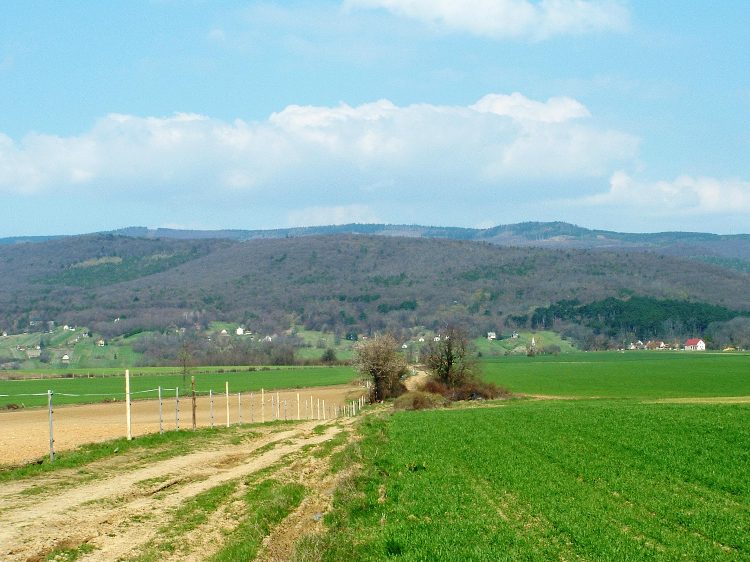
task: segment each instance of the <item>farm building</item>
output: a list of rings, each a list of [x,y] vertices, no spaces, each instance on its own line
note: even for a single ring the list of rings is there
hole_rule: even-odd
[[[496,340],[497,338],[496,332],[492,331],[488,332],[487,333],[487,338],[489,341]]]
[[[244,335],[245,331],[243,327],[238,327],[235,332],[236,334],[236,335],[240,336]]]
[[[705,343],[702,339],[694,338],[687,340],[684,345],[684,350],[689,351],[705,351],[706,348]]]

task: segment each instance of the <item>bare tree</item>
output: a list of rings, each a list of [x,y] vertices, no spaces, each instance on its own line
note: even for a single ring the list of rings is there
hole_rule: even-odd
[[[178,354],[178,360],[182,369],[182,376],[183,386],[186,386],[187,377],[189,370],[189,368],[192,363],[192,350],[190,345],[187,341],[183,341],[180,347]]]
[[[440,341],[431,341],[424,352],[424,363],[435,378],[452,388],[460,385],[473,377],[476,366],[476,363],[471,352],[470,343],[466,331],[460,327],[449,325],[440,337]]]
[[[401,379],[407,372],[407,365],[406,361],[399,351],[399,345],[393,336],[388,334],[376,336],[370,339],[361,341],[355,348],[355,365],[359,373],[363,376],[371,379],[373,383],[370,395],[371,401],[378,401],[397,396],[403,392],[404,388]]]

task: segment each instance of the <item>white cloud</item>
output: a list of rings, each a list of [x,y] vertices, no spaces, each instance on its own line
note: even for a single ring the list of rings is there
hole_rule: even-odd
[[[634,179],[624,172],[620,171],[612,175],[610,182],[610,188],[607,192],[582,199],[579,202],[587,206],[611,207],[620,209],[631,208],[650,216],[673,215],[699,215],[750,213],[750,182],[737,179],[719,179],[707,177],[694,177],[683,175],[671,181],[641,182]]]
[[[493,38],[528,38],[539,40],[562,34],[577,34],[611,30],[620,31],[626,29],[629,23],[629,12],[621,2],[615,0],[385,0],[344,0],[345,8],[383,8],[397,15],[410,18],[456,31],[462,31]]]
[[[262,122],[222,121],[195,114],[179,114],[169,117],[139,117],[112,113],[79,136],[64,137],[33,133],[17,141],[0,134],[0,191],[14,193],[85,192],[128,197],[136,194],[152,198],[162,195],[217,199],[241,196],[257,204],[279,204],[291,208],[347,205],[397,197],[437,197],[463,185],[467,195],[492,188],[497,193],[529,180],[543,180],[547,192],[555,192],[562,181],[573,184],[582,178],[610,176],[612,170],[633,163],[639,143],[632,135],[599,127],[583,105],[568,97],[536,102],[517,93],[510,95],[491,94],[468,106],[421,104],[399,107],[386,99],[358,106],[289,106]]]
[[[559,123],[578,118],[591,117],[586,107],[576,100],[566,97],[554,97],[545,102],[531,100],[517,92],[510,95],[489,94],[480,99],[477,103],[470,107],[474,110],[498,115],[509,116],[520,121],[537,121],[547,123]]]

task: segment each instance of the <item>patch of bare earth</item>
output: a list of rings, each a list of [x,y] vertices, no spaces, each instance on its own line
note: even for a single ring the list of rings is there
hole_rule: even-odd
[[[415,374],[405,379],[404,384],[408,391],[416,391],[421,389],[425,384],[430,377],[429,373],[421,368],[417,367],[415,370]]]
[[[3,490],[3,512],[0,518],[0,559],[8,561],[42,559],[62,544],[72,547],[86,543],[94,547],[94,551],[79,560],[121,560],[137,555],[145,545],[154,539],[159,528],[169,522],[175,508],[187,500],[204,491],[226,482],[242,479],[336,436],[343,429],[332,421],[304,421],[279,431],[269,428],[253,427],[252,431],[261,433],[240,443],[218,442],[209,450],[204,450],[147,464],[129,464],[120,457],[110,463],[99,461],[95,479],[83,481],[74,487],[59,489],[51,485],[45,493],[32,495]],[[211,516],[213,534],[191,533],[196,539],[193,544],[188,543],[179,559],[204,559],[209,553],[209,545],[219,548],[223,529],[230,528],[234,519],[234,502],[230,501]],[[321,467],[314,462],[307,464],[302,457],[295,474],[290,466],[289,476],[307,484],[325,476],[314,476]],[[53,484],[61,479],[59,474],[37,476],[36,485]],[[331,426],[323,433],[311,431],[323,422]]]
[[[274,528],[266,538],[256,560],[260,562],[284,562],[292,560],[297,543],[304,537],[323,533],[325,529],[322,517],[332,508],[333,494],[341,481],[349,477],[350,469],[335,473],[330,473],[330,454],[323,458],[305,455],[275,477],[280,479],[296,482],[306,487],[306,495],[299,507]]]

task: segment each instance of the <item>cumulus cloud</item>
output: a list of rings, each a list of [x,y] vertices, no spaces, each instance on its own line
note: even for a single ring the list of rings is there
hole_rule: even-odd
[[[528,38],[539,40],[562,34],[578,34],[612,30],[621,31],[627,28],[629,21],[629,12],[621,2],[613,0],[383,0],[345,0],[344,5],[348,8],[383,8],[397,15],[414,19],[455,31],[461,31],[492,38]]]
[[[560,180],[574,183],[582,178],[608,177],[612,170],[630,164],[635,158],[639,140],[628,134],[598,126],[583,105],[569,97],[537,101],[516,93],[509,95],[491,94],[468,106],[420,104],[399,107],[386,99],[353,107],[344,103],[332,107],[291,105],[259,122],[236,121],[228,122],[193,114],[179,114],[168,117],[142,117],[114,114],[102,118],[89,130],[77,136],[64,137],[34,133],[16,141],[0,134],[0,190],[13,193],[84,192],[130,196],[138,193],[153,197],[160,193],[228,199],[239,195],[259,204],[285,204],[289,208],[323,207],[366,203],[380,198],[437,196],[465,185],[467,191],[511,188],[513,183],[536,179],[545,180],[552,191]]]
[[[668,215],[697,215],[750,213],[750,182],[737,179],[719,179],[708,177],[693,177],[686,175],[680,176],[671,181],[644,182],[635,180],[625,172],[619,171],[611,175],[609,191],[579,200],[583,205],[636,209],[651,216]]]

